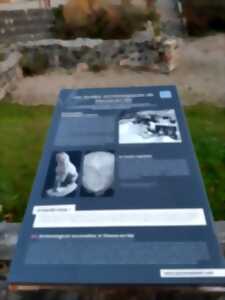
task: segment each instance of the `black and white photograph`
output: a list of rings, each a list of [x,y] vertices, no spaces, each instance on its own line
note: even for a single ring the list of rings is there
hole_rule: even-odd
[[[81,160],[81,153],[78,151],[74,151],[72,152],[58,152],[54,153],[50,162],[49,168],[46,181],[44,192],[44,196],[53,197],[66,197],[75,195],[78,188],[78,183],[79,175]]]
[[[85,154],[83,160],[82,173],[82,177],[81,181],[82,185],[81,190],[81,196],[86,197],[99,197],[112,196],[113,192],[114,177],[115,169],[115,153],[108,151],[96,151],[90,152]]]
[[[119,121],[119,144],[130,144],[163,143],[181,143],[182,141],[181,135],[175,111],[173,108],[168,110],[150,110],[140,111],[122,115]]]

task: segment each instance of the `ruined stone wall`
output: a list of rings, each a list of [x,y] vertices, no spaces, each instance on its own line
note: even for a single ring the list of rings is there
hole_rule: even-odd
[[[11,52],[6,58],[3,62],[0,62],[0,101],[4,98],[6,94],[12,90],[15,84],[21,77],[22,76],[21,71],[19,65],[19,61],[21,56],[20,53],[16,52]]]
[[[20,66],[22,61],[32,65],[34,62],[39,64],[41,60],[47,62],[44,70],[48,68],[52,69],[59,68],[72,69],[76,67],[78,71],[87,70],[99,70],[102,68],[106,68],[111,65],[138,69],[151,70],[163,73],[171,73],[178,65],[179,43],[173,39],[150,39],[141,32],[140,32],[131,39],[127,40],[114,40],[86,39],[79,38],[75,40],[71,41],[56,40],[52,39],[47,40],[31,41],[23,43],[18,43],[8,48],[6,58],[3,62],[0,62],[0,100],[4,98],[6,94],[10,92],[15,84],[22,75]]]
[[[144,68],[150,70],[159,70],[157,71],[168,73],[174,70],[177,66],[177,59],[178,45],[176,40],[161,39],[157,40],[143,36],[143,32],[141,32],[128,40],[116,40],[82,39],[80,38],[72,41],[54,40],[45,40],[34,42],[21,43],[17,45],[17,50],[25,55],[27,61],[34,61],[37,57],[44,56],[45,60],[47,59],[49,68],[55,68],[59,67],[68,68],[73,68],[82,63],[91,68],[94,67],[107,67],[110,65],[115,65],[136,68]]]

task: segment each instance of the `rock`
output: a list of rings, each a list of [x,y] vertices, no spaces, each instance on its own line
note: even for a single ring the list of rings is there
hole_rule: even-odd
[[[148,20],[146,24],[146,31],[148,34],[150,42],[151,41],[155,39],[155,33],[152,22],[149,20]]]
[[[129,66],[129,59],[121,59],[119,63],[120,66]]]
[[[7,93],[7,89],[3,88],[5,87],[0,87],[0,100],[4,99],[4,97],[5,97]]]
[[[168,39],[164,41],[162,47],[163,45],[164,50],[163,57],[163,70],[167,73],[169,73],[176,69],[178,65],[179,57],[179,48],[178,43],[176,39]]]
[[[0,74],[1,74],[8,71],[8,70],[12,68],[19,63],[20,57],[21,59],[21,54],[18,52],[13,52],[11,53],[10,53],[6,59],[2,62],[0,62]]]
[[[150,36],[148,31],[146,30],[142,30],[144,31],[138,31],[133,34],[132,39],[133,41],[137,43],[141,43],[152,40],[152,37]]]
[[[102,45],[98,46],[98,51],[100,54],[100,60],[102,60],[98,63],[103,64],[109,65],[111,64],[116,60],[114,59],[118,56],[119,52],[120,46],[121,45],[119,41],[115,40],[116,41],[113,40],[109,41],[105,41]]]
[[[44,47],[49,46],[69,48],[71,49],[84,47],[93,48],[103,43],[103,40],[99,39],[79,38],[78,38],[74,40],[69,40],[51,39],[47,39],[35,41],[31,41],[24,43],[17,43],[17,46],[20,48],[25,48]]]
[[[135,67],[133,68],[137,67],[141,67],[143,66],[142,55],[140,53],[136,52],[132,53],[131,53],[128,58],[120,61],[120,65],[123,66],[132,67],[130,68]]]
[[[100,151],[96,152],[89,153],[84,156],[83,167],[82,184],[85,189],[90,193],[94,193],[96,196],[103,195],[107,190],[111,188],[114,180],[115,158],[114,154],[107,152]]]
[[[0,62],[0,100],[2,100],[6,95],[8,93],[14,88],[16,83],[21,77],[21,73],[19,65],[20,57],[21,59],[21,54],[18,52],[13,51],[7,55],[6,54],[6,59],[2,62]]]
[[[87,63],[78,63],[76,67],[76,71],[79,72],[84,72],[89,71],[89,67]]]
[[[120,66],[125,66],[133,68],[138,67],[148,67],[148,68],[155,64],[158,58],[158,55],[156,51],[152,51],[148,49],[144,48],[143,47],[142,52],[140,48],[139,51],[131,53],[128,57],[128,58],[120,60]]]
[[[12,223],[0,222],[0,260],[3,261],[8,261],[12,258],[13,254],[17,241],[18,237],[18,233],[20,225],[16,223]]]
[[[156,73],[160,72],[160,66],[158,64],[154,64],[150,66],[149,65],[149,69],[154,72],[158,72]]]
[[[150,42],[154,41],[155,37],[154,29],[151,21],[150,20],[146,22],[145,29],[145,30],[140,31],[136,31],[132,36],[132,40],[135,42],[140,43],[147,42],[145,41]]]

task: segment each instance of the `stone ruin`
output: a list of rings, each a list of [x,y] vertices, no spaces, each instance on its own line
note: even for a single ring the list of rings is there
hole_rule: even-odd
[[[132,68],[142,68],[148,70],[157,70],[164,73],[169,73],[177,67],[178,63],[178,48],[179,48],[177,40],[161,38],[152,40],[149,40],[146,36],[146,32],[139,32],[130,39],[128,40],[106,40],[79,38],[71,41],[57,40],[56,39],[35,41],[17,44],[17,50],[25,55],[31,60],[35,59],[35,55],[40,54],[47,58],[49,68],[56,68],[61,67],[69,69],[74,68],[82,64],[87,66],[91,69],[96,66],[100,68],[112,65],[124,66]]]
[[[155,37],[151,24],[147,24],[146,29],[135,33],[131,39],[123,40],[108,40],[81,38],[73,40],[66,40],[48,39],[15,44],[8,49],[8,54],[6,60],[0,63],[0,100],[4,97],[6,93],[10,91],[17,79],[21,77],[21,73],[19,69],[19,62],[21,57],[25,56],[28,61],[32,61],[36,59],[37,55],[44,57],[47,64],[50,69],[58,68],[75,69],[79,71],[96,70],[100,70],[109,66],[117,66],[135,69],[149,70],[168,74],[177,68],[179,60],[179,48],[180,42],[176,39],[165,37]]]
[[[16,83],[22,76],[22,72],[20,68],[19,63],[21,56],[22,55],[18,52],[13,52],[6,54],[5,59],[5,60],[1,62],[0,63],[0,100],[3,99],[6,95],[8,93],[15,87]]]

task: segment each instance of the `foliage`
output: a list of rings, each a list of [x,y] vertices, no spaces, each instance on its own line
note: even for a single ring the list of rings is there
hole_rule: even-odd
[[[158,31],[159,15],[156,11],[154,5],[152,5],[145,10],[136,7],[130,4],[130,1],[123,1],[123,5],[112,5],[103,1],[97,0],[92,1],[88,0],[71,0],[63,7],[57,8],[54,10],[55,18],[55,22],[54,31],[57,37],[63,39],[73,39],[79,37],[99,38],[106,39],[116,39],[129,38],[134,32],[143,28],[147,20],[151,20]]]
[[[106,65],[92,64],[90,64],[89,67],[90,71],[97,73],[105,70],[107,67]]]
[[[71,39],[72,38],[70,33],[68,29],[65,24],[65,21],[63,13],[63,6],[59,6],[52,9],[54,16],[54,20],[52,30],[53,34],[58,38],[65,40],[67,39]]]
[[[49,65],[47,56],[39,50],[34,51],[36,52],[24,52],[20,61],[20,65],[23,71],[23,73],[25,76],[29,76],[38,75],[43,73],[47,70]]]
[[[1,53],[1,48],[0,50],[0,62],[4,61],[5,57],[5,55],[2,51]]]
[[[210,31],[225,31],[225,4],[224,0],[213,0],[215,1],[207,0],[182,0],[184,9],[184,14],[187,20],[187,25],[189,34],[194,35],[202,35]]]
[[[0,153],[0,205],[3,205],[3,215],[11,212],[14,217],[13,221],[21,221],[27,202],[34,178],[44,139],[49,123],[52,111],[52,107],[42,106],[35,107],[23,106],[16,104],[4,102],[0,104],[0,138],[1,142]],[[215,107],[211,105],[199,104],[185,109],[192,135],[193,140],[206,186],[211,205],[216,219],[225,219],[225,129],[224,125],[225,121],[225,109]]]

